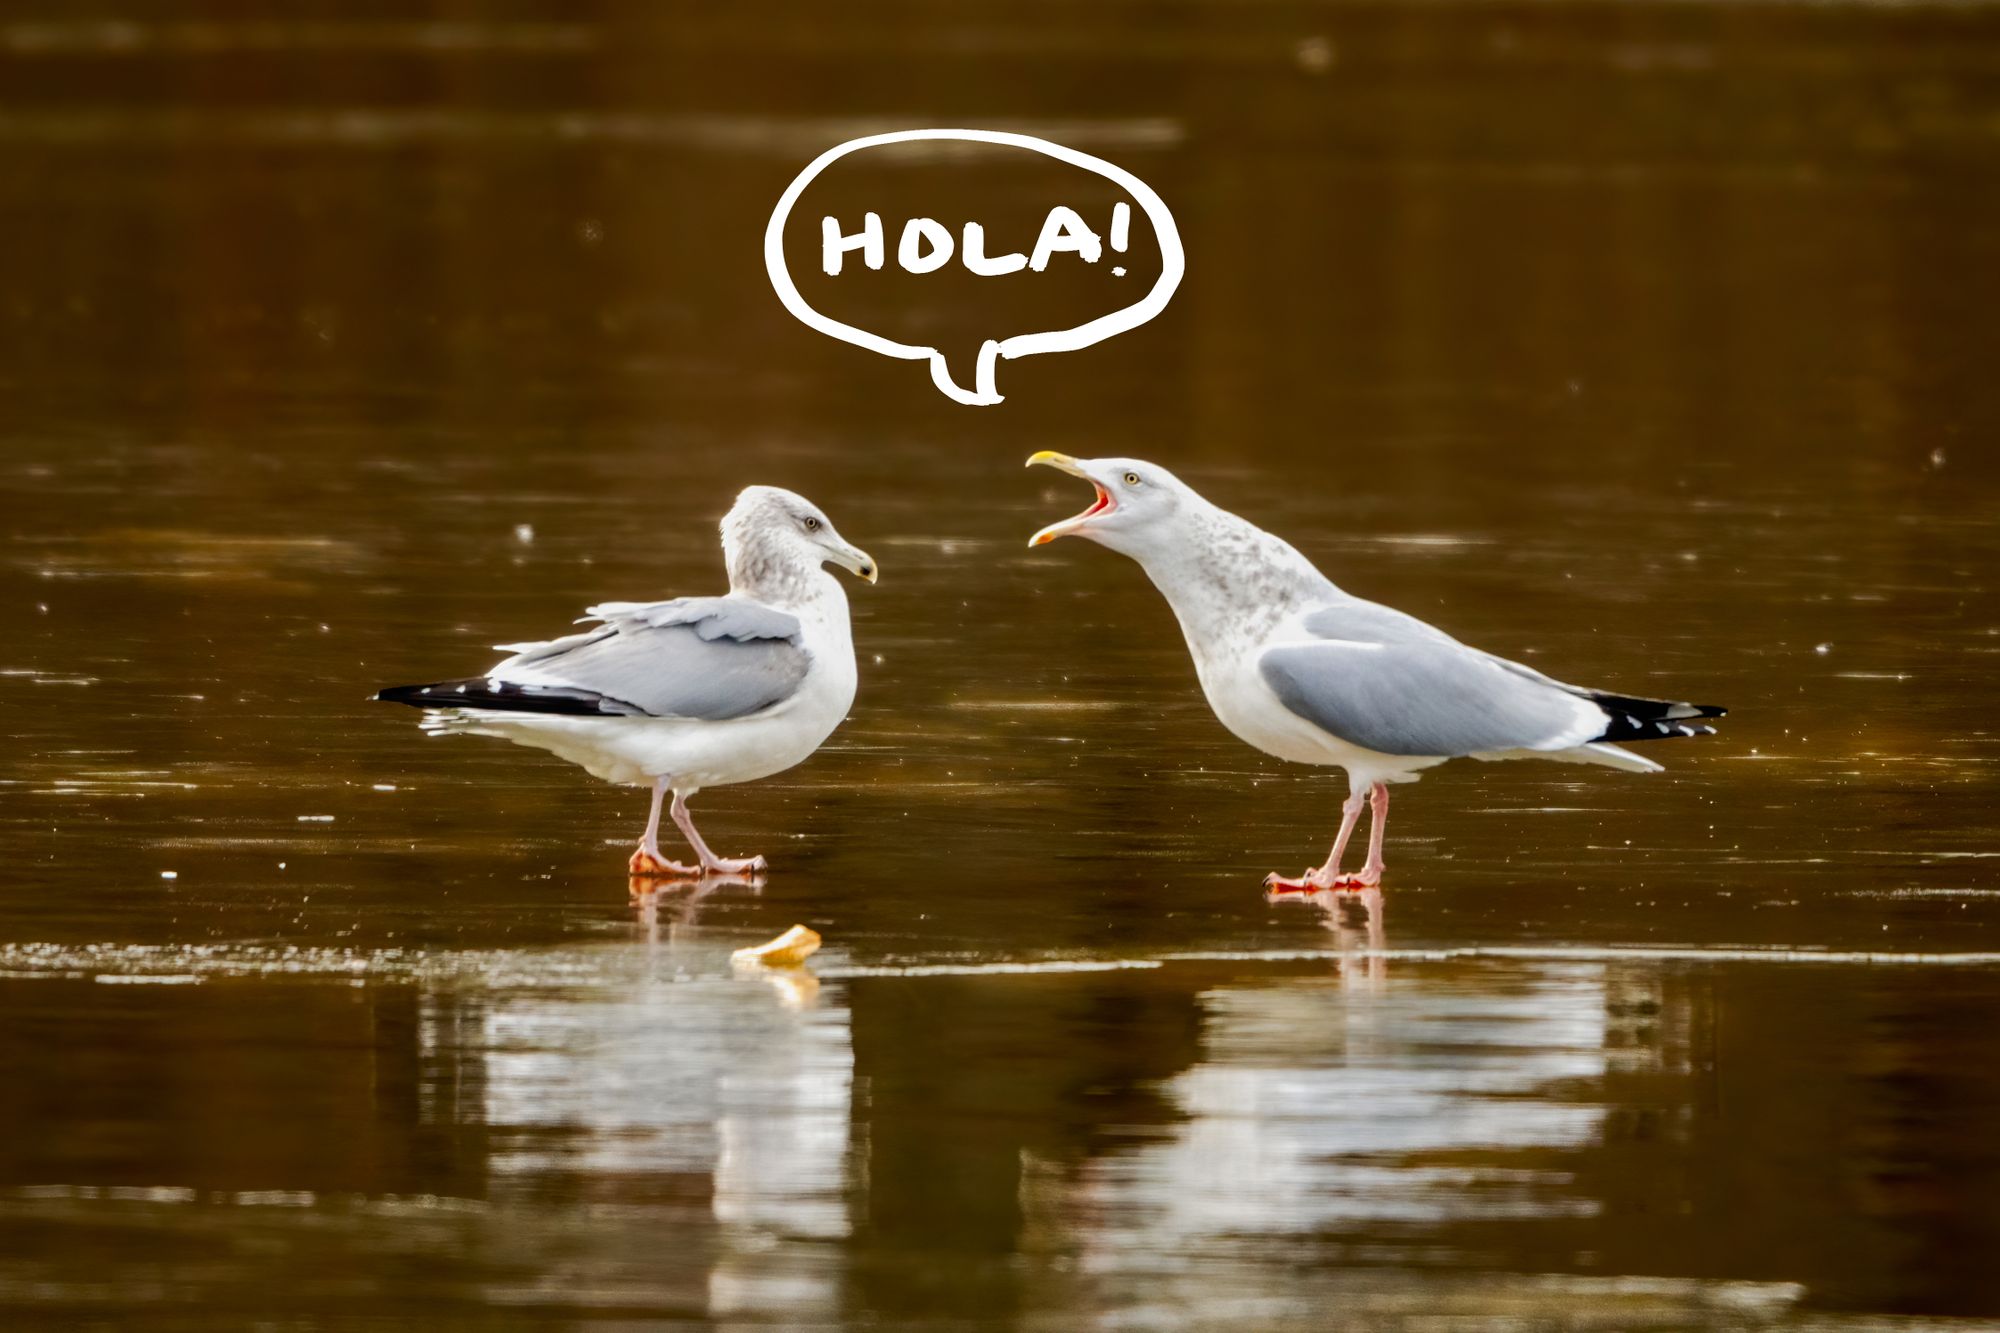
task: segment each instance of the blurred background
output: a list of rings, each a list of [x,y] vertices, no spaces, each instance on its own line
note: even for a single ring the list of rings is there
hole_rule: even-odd
[[[11,1322],[678,1319],[794,1327],[1412,1327],[1438,1316],[1562,1327],[1887,1327],[1886,1317],[2000,1316],[2000,878],[1995,877],[2000,429],[2000,12],[1985,4],[1567,3],[198,4],[0,3],[0,1304]],[[1023,544],[1088,493],[1021,460],[1036,449],[1150,457],[1301,548],[1338,582],[1564,678],[1733,706],[1720,737],[1656,748],[1657,778],[1540,765],[1451,766],[1400,792],[1383,902],[1266,903],[1260,879],[1321,858],[1345,784],[1242,747],[1206,711],[1169,612],[1132,565],[1086,543]],[[880,561],[881,586],[852,588],[863,685],[849,724],[806,766],[697,803],[716,848],[772,858],[766,883],[631,894],[622,868],[645,798],[498,742],[426,740],[373,689],[480,669],[492,644],[551,634],[591,602],[720,591],[714,522],[749,482],[799,488]],[[1002,364],[1000,406],[953,405],[924,371],[814,334],[777,303],[760,254],[770,208],[813,156],[855,135],[933,125],[1018,130],[1111,160],[1157,189],[1179,222],[1187,279],[1156,320],[1093,349]],[[968,156],[869,165],[853,196],[1022,238],[1053,202],[1104,208],[1065,168]],[[1057,260],[1044,287],[892,279],[855,296],[898,327],[962,349],[1082,298]],[[726,957],[799,921],[827,936],[807,975],[740,978]]]

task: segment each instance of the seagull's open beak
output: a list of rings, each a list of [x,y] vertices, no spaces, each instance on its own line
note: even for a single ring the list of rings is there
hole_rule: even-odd
[[[872,585],[877,582],[877,567],[871,556],[859,548],[844,544],[841,549],[832,553],[828,558]]]
[[[1084,470],[1081,464],[1070,456],[1056,452],[1044,450],[1036,453],[1027,460],[1027,466],[1046,465],[1090,482],[1096,490],[1096,498],[1087,509],[1071,518],[1047,526],[1035,533],[1028,543],[1030,547],[1038,546],[1062,536],[1077,533],[1087,521],[1113,510],[1116,506],[1110,493]]]

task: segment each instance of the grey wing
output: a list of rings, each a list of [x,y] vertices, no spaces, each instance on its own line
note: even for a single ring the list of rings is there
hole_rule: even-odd
[[[1289,710],[1345,742],[1380,753],[1404,756],[1461,756],[1523,749],[1560,750],[1586,743],[1603,733],[1605,714],[1595,704],[1555,682],[1468,647],[1423,622],[1372,604],[1358,603],[1308,616],[1305,627],[1322,641],[1283,645],[1267,650],[1259,659],[1260,674]]]
[[[588,608],[585,616],[621,628],[662,628],[681,625],[691,626],[704,641],[727,638],[745,642],[760,639],[798,639],[802,631],[798,617],[748,598],[733,596],[683,598],[651,603],[606,603]]]
[[[540,644],[515,645],[522,650],[487,673],[492,680],[589,693],[628,708],[609,711],[712,720],[741,717],[775,706],[798,690],[813,662],[797,617],[744,598],[722,596],[646,604],[612,603],[590,609],[590,615],[606,621],[600,628]]]
[[[1307,616],[1302,623],[1309,632],[1331,641],[1361,641],[1404,644],[1419,643],[1450,646],[1494,664],[1509,673],[1580,698],[1594,698],[1600,693],[1556,679],[1524,664],[1467,646],[1436,627],[1409,614],[1375,603],[1355,599],[1329,606]]]

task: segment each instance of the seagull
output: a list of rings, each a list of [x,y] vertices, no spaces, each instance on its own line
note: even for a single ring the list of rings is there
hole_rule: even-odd
[[[741,874],[765,870],[764,856],[730,859],[715,856],[692,822],[687,801],[702,788],[758,780],[794,766],[814,753],[849,712],[858,676],[845,593],[824,565],[834,563],[873,584],[878,574],[872,557],[842,538],[822,510],[790,490],[754,485],[742,491],[720,525],[729,594],[651,602],[611,602],[589,607],[578,623],[597,622],[591,629],[546,641],[497,645],[510,655],[482,676],[384,689],[374,698],[424,708],[423,731],[492,736],[553,752],[607,782],[651,786],[651,816],[628,866],[634,876]],[[657,842],[663,801],[670,791],[672,817],[699,859],[693,867],[665,858]]]
[[[1044,450],[1028,459],[1091,482],[1097,497],[1084,512],[1036,532],[1031,548],[1067,535],[1087,537],[1138,562],[1172,607],[1183,629],[1206,699],[1223,726],[1249,744],[1286,761],[1341,767],[1350,781],[1339,830],[1326,863],[1295,878],[1272,874],[1265,884],[1280,893],[1379,886],[1390,783],[1416,781],[1423,770],[1460,756],[1484,760],[1531,758],[1600,765],[1630,772],[1658,772],[1661,765],[1610,742],[1679,738],[1714,732],[1694,719],[1724,716],[1722,707],[1622,695],[1563,683],[1523,665],[1472,648],[1422,620],[1342,591],[1287,542],[1210,503],[1162,467],[1129,457],[1083,460]],[[1342,875],[1340,864],[1365,803],[1373,806],[1368,854],[1358,874]]]

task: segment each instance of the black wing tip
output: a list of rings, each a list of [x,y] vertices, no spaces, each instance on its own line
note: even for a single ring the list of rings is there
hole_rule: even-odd
[[[1606,714],[1609,723],[1598,741],[1635,742],[1713,735],[1716,728],[1702,724],[1701,720],[1727,716],[1727,707],[1612,694],[1607,692],[1592,692],[1591,698]]]
[[[1590,691],[1589,696],[1604,712],[1608,720],[1605,732],[1596,739],[1603,741],[1645,741],[1713,734],[1714,728],[1700,725],[1699,719],[1722,718],[1729,710],[1723,706],[1615,694],[1604,691]]]
[[[1609,725],[1595,740],[1613,742],[1635,742],[1704,736],[1716,734],[1716,728],[1693,721],[1686,715],[1679,717],[1646,718],[1624,713],[1612,713]],[[1721,713],[1703,713],[1702,717],[1717,717]]]
[[[531,684],[483,678],[389,687],[376,692],[375,700],[429,709],[466,708],[500,712],[512,712],[591,717],[624,717],[647,716],[646,711],[628,702],[577,687]]]

